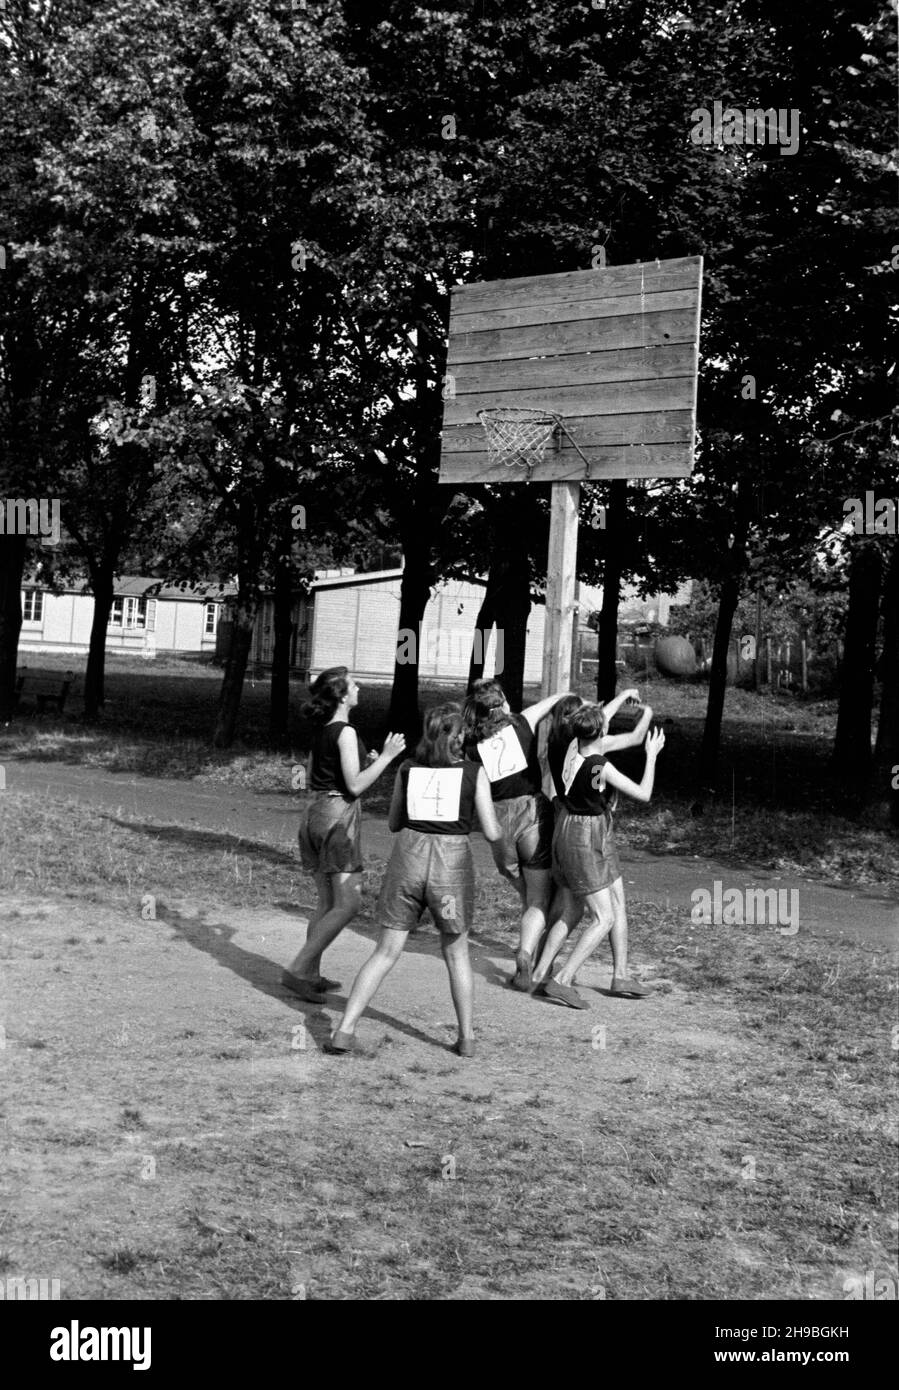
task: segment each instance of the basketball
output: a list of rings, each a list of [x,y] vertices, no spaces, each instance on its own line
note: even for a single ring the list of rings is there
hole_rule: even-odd
[[[686,676],[694,674],[697,668],[696,654],[691,643],[684,636],[668,635],[658,640],[655,649],[655,660],[660,671],[667,675],[676,676]]]

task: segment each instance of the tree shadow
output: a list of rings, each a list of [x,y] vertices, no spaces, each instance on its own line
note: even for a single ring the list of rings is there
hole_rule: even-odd
[[[121,819],[107,812],[98,812],[101,818],[130,831],[147,835],[155,839],[176,843],[193,850],[226,849],[259,859],[278,867],[288,867],[302,873],[297,855],[280,850],[264,842],[253,841],[227,831],[217,831]]]
[[[109,813],[100,813],[102,818],[125,829],[196,850],[225,849],[240,853],[280,868],[288,868],[308,879],[296,854],[288,854],[262,842],[250,841],[227,832],[123,820]],[[510,957],[513,949],[509,942],[500,941],[475,930],[470,939],[472,968],[490,984],[506,987],[510,976],[500,970],[485,952]],[[428,928],[430,917],[426,912],[418,931],[409,934],[404,952],[436,956],[440,954],[439,935],[434,927]],[[379,933],[378,925],[366,911],[364,917],[353,919],[352,930],[374,943]],[[280,900],[271,905],[281,911],[307,919],[315,909],[313,901],[300,905],[297,901]]]
[[[324,1008],[341,1009],[346,1000],[339,996],[329,996],[327,1006],[306,1003],[285,989],[280,982],[282,967],[269,959],[236,944],[233,939],[237,929],[225,923],[211,921],[205,911],[191,917],[157,900],[156,911],[158,920],[174,931],[174,940],[181,940],[211,956],[221,965],[262,993],[276,999],[304,1017],[313,1040],[321,1051],[331,1034],[331,1021]],[[380,1010],[368,1007],[365,1017],[393,1028],[411,1038],[446,1052],[446,1045],[407,1023],[403,1022]]]
[[[506,986],[511,976],[511,971],[507,974],[498,968],[485,952],[511,957],[513,949],[510,943],[498,941],[475,930],[469,934],[470,956],[473,970],[491,984]],[[427,911],[422,917],[420,926],[408,936],[403,954],[428,955],[442,960],[439,933]],[[380,927],[366,908],[362,915],[354,919],[350,926],[351,931],[375,944],[378,938]],[[315,907],[310,903],[306,906],[281,900],[273,904],[279,911],[308,920]]]

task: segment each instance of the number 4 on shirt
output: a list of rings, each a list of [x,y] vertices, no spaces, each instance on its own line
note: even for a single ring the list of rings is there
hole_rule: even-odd
[[[463,772],[463,768],[411,768],[408,775],[407,792],[407,816],[410,821],[452,822],[459,820],[459,814]]]

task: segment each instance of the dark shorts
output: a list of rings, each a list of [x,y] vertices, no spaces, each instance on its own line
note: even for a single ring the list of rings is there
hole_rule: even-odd
[[[467,836],[430,834],[405,828],[396,835],[393,850],[382,882],[376,913],[377,925],[393,930],[410,931],[417,925],[425,909],[429,909],[441,934],[449,937],[458,936],[470,930],[474,916],[475,880],[472,852]]]
[[[311,872],[324,874],[361,872],[363,867],[361,847],[361,804],[358,799],[348,800],[341,796],[320,793],[314,794],[307,807],[300,825],[298,838],[303,868]]]
[[[551,854],[554,816],[552,805],[542,792],[535,795],[520,796],[494,802],[494,807],[498,821],[509,844],[515,847],[519,866],[539,870],[550,870],[552,862]]]
[[[558,817],[552,843],[553,872],[557,883],[579,897],[608,888],[621,876],[621,871],[611,818],[605,815],[589,816],[571,815],[562,809]]]

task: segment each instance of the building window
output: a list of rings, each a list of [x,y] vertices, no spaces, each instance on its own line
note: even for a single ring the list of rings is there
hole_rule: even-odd
[[[125,627],[133,629],[144,629],[146,625],[147,600],[143,598],[134,598],[128,597],[125,602]]]
[[[23,622],[32,622],[37,623],[42,620],[43,602],[43,592],[36,590],[23,590],[22,595],[22,602]]]
[[[219,604],[212,602],[204,604],[205,610],[204,633],[208,636],[212,636],[216,635]]]
[[[146,598],[124,597],[116,597],[113,601],[109,622],[109,626],[143,630],[147,625],[147,602]]]

